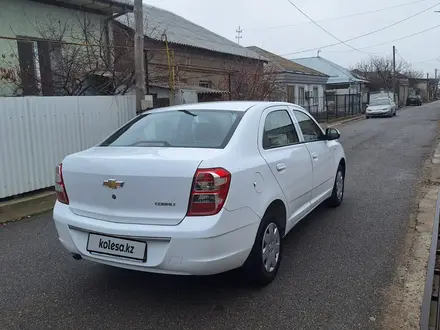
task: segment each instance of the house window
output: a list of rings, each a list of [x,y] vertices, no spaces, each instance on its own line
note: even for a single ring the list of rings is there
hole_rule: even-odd
[[[212,82],[210,81],[199,81],[199,86],[201,87],[208,88],[212,88]]]
[[[295,103],[295,86],[287,86],[287,102],[291,103]]]
[[[20,73],[22,92],[24,96],[29,95],[39,95],[39,92],[37,84],[36,71],[36,66],[34,54],[34,43],[26,41],[17,41],[17,46],[19,58]]]
[[[304,87],[299,87],[298,90],[299,105],[305,105],[305,91]]]
[[[18,54],[20,67],[20,73],[23,95],[54,95],[55,86],[53,76],[53,64],[59,62],[61,57],[61,48],[57,45],[53,45],[46,41],[19,40],[17,43]]]
[[[318,87],[313,87],[313,102],[315,105],[319,104],[319,96]]]

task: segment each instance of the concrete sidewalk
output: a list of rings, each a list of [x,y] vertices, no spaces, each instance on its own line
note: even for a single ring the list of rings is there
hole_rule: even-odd
[[[10,201],[0,202],[0,223],[14,221],[51,210],[53,208],[56,198],[55,193],[51,191],[46,191],[46,192],[34,194],[30,194],[26,197],[14,199]]]

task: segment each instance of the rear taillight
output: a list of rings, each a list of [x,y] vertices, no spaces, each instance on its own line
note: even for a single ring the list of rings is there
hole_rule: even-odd
[[[62,168],[62,164],[59,164],[56,168],[55,185],[55,189],[58,201],[64,204],[69,204],[69,200],[66,191],[63,179]]]
[[[211,169],[198,169],[195,174],[189,203],[188,216],[202,216],[215,215],[222,209],[228,194],[231,178],[231,174],[226,170],[222,168],[213,168]]]

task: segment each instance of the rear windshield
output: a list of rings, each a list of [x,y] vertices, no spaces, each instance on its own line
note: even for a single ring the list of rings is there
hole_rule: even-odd
[[[381,99],[376,99],[371,101],[370,105],[387,105],[391,104],[391,103],[390,99],[383,98]]]
[[[139,116],[121,128],[99,146],[126,147],[168,147],[191,148],[223,148],[226,146],[243,116],[243,112],[234,111],[204,110],[177,110],[172,111],[147,113]]]

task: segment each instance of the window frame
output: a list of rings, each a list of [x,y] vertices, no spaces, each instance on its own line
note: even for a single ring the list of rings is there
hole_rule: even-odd
[[[313,104],[315,105],[319,105],[319,88],[318,86],[314,86],[312,87],[313,99]],[[316,98],[315,95],[315,90],[316,92]]]
[[[298,103],[299,105],[304,106],[306,102],[305,93],[306,93],[305,88],[304,86],[298,86]],[[302,94],[301,92],[302,90]]]
[[[321,132],[321,136],[325,136],[325,132],[316,120],[308,113],[303,109],[302,109],[295,107],[290,107],[289,111],[293,114],[292,115],[294,118],[295,125],[297,126],[297,132],[300,132],[300,140],[304,143],[310,143],[326,141],[322,139],[318,139],[310,141],[306,141],[305,139],[297,117],[295,113],[295,111],[299,112],[311,119]]]
[[[291,111],[289,111],[289,108],[281,106],[275,106],[267,108],[263,111],[260,123],[259,136],[258,143],[261,150],[266,151],[277,150],[281,148],[286,148],[298,145],[304,143],[301,139],[303,136],[299,134],[296,124],[295,126],[295,119],[292,115]],[[298,142],[290,143],[285,145],[266,148],[264,146],[264,142],[265,126],[268,115],[278,111],[285,111],[289,118],[298,140]]]
[[[286,94],[287,102],[290,103],[296,103],[296,85],[295,85],[290,84],[286,86]],[[290,95],[289,94],[289,88],[292,92]],[[289,100],[289,96],[290,96],[291,96],[291,100]]]
[[[199,83],[199,87],[211,89],[212,87],[212,81],[208,80],[200,80]]]

